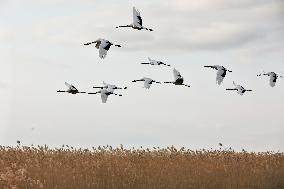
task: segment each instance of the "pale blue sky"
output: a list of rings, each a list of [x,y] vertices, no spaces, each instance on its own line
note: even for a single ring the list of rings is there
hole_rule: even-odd
[[[174,145],[192,148],[215,148],[219,142],[236,149],[261,150],[284,150],[284,119],[283,115],[284,79],[280,79],[274,88],[269,87],[267,77],[259,78],[255,75],[264,71],[274,71],[284,75],[284,3],[280,0],[242,0],[238,1],[218,0],[214,1],[204,0],[199,1],[181,0],[130,1],[126,0],[117,1],[89,0],[77,1],[63,0],[41,1],[0,0],[0,84],[0,144],[9,145],[20,139],[25,144],[47,144],[54,146],[65,144],[87,147],[93,145],[117,145],[121,143],[130,146],[161,146]],[[142,89],[142,83],[131,83],[131,80],[146,76],[161,81],[173,80],[172,69],[167,67],[159,67],[143,66],[138,63],[146,61],[148,56],[161,60],[177,68],[192,87],[188,88],[168,85],[153,85],[150,90]],[[91,87],[106,82],[129,87],[127,91],[122,91],[123,97],[110,96],[106,104],[102,104],[99,96],[57,94],[57,90],[65,88],[64,81],[72,83],[80,90],[93,91]],[[81,44],[98,38],[105,38],[122,45],[120,49],[112,48],[104,61],[99,58],[97,48],[84,46]],[[137,31],[126,29],[116,29],[115,26],[130,23],[132,18],[132,6],[136,6],[141,12],[145,26],[153,28],[155,32]],[[215,71],[203,68],[204,65],[220,64],[231,69],[234,73],[228,74],[221,86],[215,84]],[[234,81],[254,91],[241,96],[224,89],[231,86]]]

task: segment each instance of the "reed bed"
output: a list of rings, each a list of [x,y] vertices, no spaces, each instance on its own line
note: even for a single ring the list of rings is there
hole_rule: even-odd
[[[284,188],[284,153],[269,152],[253,153],[244,151],[240,152],[236,152],[230,149],[218,150],[200,150],[194,151],[183,148],[177,149],[175,147],[146,149],[125,149],[121,146],[117,148],[106,146],[89,149],[74,149],[73,147],[63,146],[60,148],[50,149],[46,146],[31,147],[18,145],[17,147],[0,146],[0,189],[37,189],[41,188],[48,189],[192,189],[215,189],[252,188],[269,189],[279,189]]]

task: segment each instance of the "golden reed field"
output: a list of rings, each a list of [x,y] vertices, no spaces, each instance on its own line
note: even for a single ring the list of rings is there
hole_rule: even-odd
[[[29,147],[25,146],[9,147],[0,146],[0,189],[107,189],[206,189],[222,189],[243,188],[252,189],[256,188],[267,189],[284,189],[284,154],[271,152],[255,153],[250,153],[245,151],[239,152],[235,152],[230,149],[209,151],[205,150],[194,151],[183,148],[177,149],[173,147],[169,147],[164,149],[157,148],[149,149],[124,149],[123,146],[114,149],[110,146],[101,147],[90,149],[76,149],[66,146],[56,149],[50,149],[46,146]]]

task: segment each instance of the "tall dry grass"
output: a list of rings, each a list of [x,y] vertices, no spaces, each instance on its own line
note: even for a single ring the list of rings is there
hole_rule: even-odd
[[[57,149],[50,149],[46,146],[30,147],[23,146],[11,147],[0,146],[0,189],[37,189],[41,188],[48,189],[187,189],[194,188],[199,189],[246,188],[277,189],[284,188],[284,153],[265,152],[261,153],[237,152],[230,150],[215,150],[209,151],[205,150],[193,151],[184,148],[178,149],[171,147],[164,149],[124,149],[122,146],[114,149],[110,146],[94,148],[92,150],[84,149],[75,149],[67,146]]]

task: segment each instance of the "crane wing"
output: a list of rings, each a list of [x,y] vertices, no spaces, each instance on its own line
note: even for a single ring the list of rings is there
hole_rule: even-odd
[[[174,78],[175,80],[183,78],[182,77],[181,75],[180,72],[175,69],[173,71]]]
[[[101,47],[107,50],[109,49],[111,45],[109,44],[111,44],[108,40],[102,39],[100,40],[101,44],[100,42],[100,49]]]
[[[103,40],[102,46],[101,44],[102,48],[104,48],[105,50],[109,50],[112,44],[110,41],[106,40],[104,42]]]
[[[220,69],[217,71],[216,80],[217,84],[220,85],[223,81],[226,74],[226,71],[222,69]]]
[[[102,47],[102,44],[99,49],[99,57],[103,59],[105,58],[107,54],[107,50]]]
[[[270,74],[270,86],[273,87],[275,86],[277,78],[276,74]]]
[[[149,89],[151,86],[151,81],[153,81],[149,79],[145,79],[144,84],[144,88]]]
[[[217,74],[218,75],[222,76],[220,77],[225,77],[226,75],[226,69],[218,69]]]
[[[65,85],[69,88],[73,87],[72,86],[72,85],[66,82],[65,81]]]
[[[65,81],[65,85],[71,90],[77,90],[74,86],[66,82]]]
[[[219,85],[221,85],[224,79],[224,77],[220,76],[222,75],[217,74],[216,79],[216,83]]]
[[[107,96],[106,91],[102,91],[101,93],[101,97],[102,103],[106,103],[107,102],[108,94]]]
[[[116,87],[115,85],[107,85],[107,89],[105,89],[109,92],[113,93]]]
[[[142,20],[139,10],[137,10],[134,6],[133,8],[133,24],[138,27],[142,27]]]
[[[241,95],[243,95],[246,90],[244,89],[245,88],[239,85],[237,87],[237,93]]]

